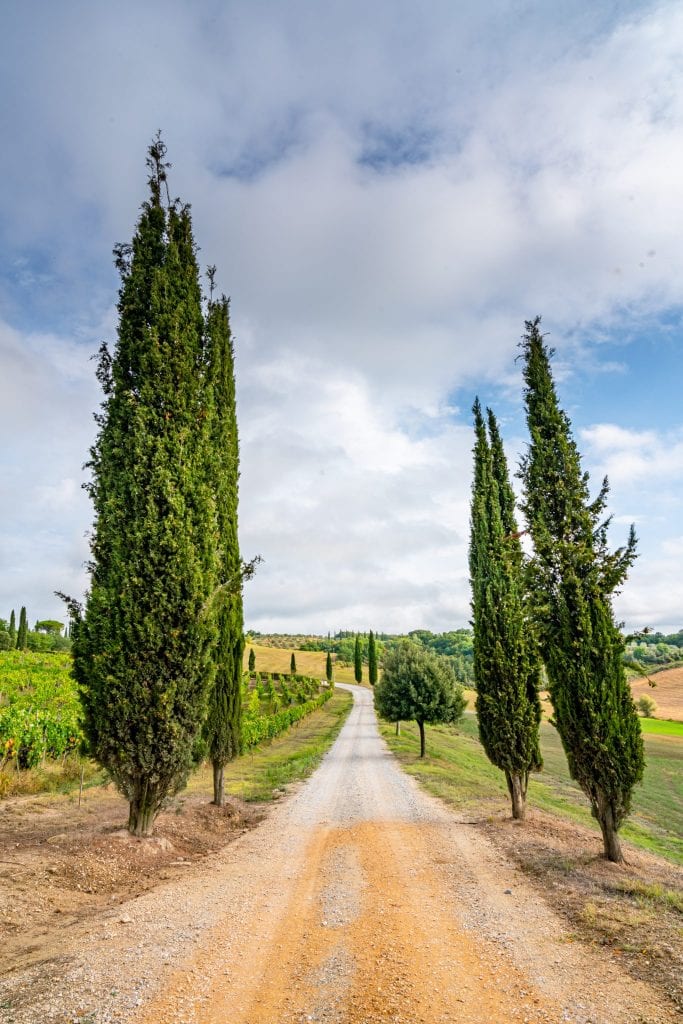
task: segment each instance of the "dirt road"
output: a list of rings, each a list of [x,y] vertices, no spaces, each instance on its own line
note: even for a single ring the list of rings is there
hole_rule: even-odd
[[[354,687],[355,706],[336,744],[316,774],[259,832],[253,833],[225,876],[224,915],[188,963],[171,973],[161,993],[136,1019],[141,1024],[188,1022],[246,1024],[310,1021],[368,1024],[375,1022],[569,1022],[663,1021],[673,1019],[649,989],[626,978],[606,954],[570,942],[560,922],[470,824],[458,822],[439,803],[423,795],[395,764],[378,735],[369,691]]]
[[[313,1021],[344,1024],[402,1024],[546,1022],[557,1024],[663,1024],[677,1018],[650,987],[627,976],[611,951],[577,942],[543,899],[488,840],[477,825],[459,820],[437,801],[423,794],[399,768],[379,737],[369,690],[353,687],[355,704],[344,728],[316,774],[278,805],[264,822],[229,845],[208,864],[189,866],[184,884],[166,884],[106,914],[90,932],[64,937],[64,960],[31,968],[22,978],[26,1000],[16,1002],[17,978],[11,990],[0,987],[0,1021],[9,1024],[115,1024],[281,1024]]]

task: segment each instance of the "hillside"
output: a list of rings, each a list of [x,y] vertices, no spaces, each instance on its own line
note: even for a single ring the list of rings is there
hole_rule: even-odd
[[[683,667],[678,667],[655,673],[651,678],[656,685],[653,689],[645,678],[637,678],[631,681],[632,691],[636,701],[643,695],[649,696],[655,701],[656,707],[655,714],[657,718],[683,721]]]

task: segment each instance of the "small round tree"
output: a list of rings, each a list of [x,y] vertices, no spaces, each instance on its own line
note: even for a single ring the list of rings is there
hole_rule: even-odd
[[[409,641],[402,641],[385,655],[382,666],[382,678],[375,688],[375,706],[381,717],[389,721],[416,720],[420,735],[420,758],[425,756],[425,724],[456,722],[463,713],[466,703],[465,697],[449,663],[430,650]]]

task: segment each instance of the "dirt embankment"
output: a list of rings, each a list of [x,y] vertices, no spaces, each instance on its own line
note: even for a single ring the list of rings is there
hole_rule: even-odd
[[[112,795],[80,830],[46,809],[31,847],[30,828],[38,829],[39,814],[5,811],[16,822],[14,854],[8,843],[3,858],[21,860],[23,895],[13,912],[11,877],[1,879],[12,929],[4,950],[14,954],[14,965],[0,985],[0,1020],[5,1024],[123,1024],[219,1024],[272,1024],[303,1021],[412,1024],[448,1021],[475,1024],[546,1021],[567,1024],[666,1024],[677,1019],[666,972],[647,970],[643,953],[640,973],[618,947],[571,923],[585,917],[588,892],[598,919],[603,909],[591,886],[601,886],[601,875],[615,884],[615,907],[628,908],[634,902],[616,886],[634,875],[667,884],[674,875],[666,866],[644,856],[624,869],[602,864],[586,832],[534,816],[524,827],[459,820],[402,774],[378,736],[368,691],[356,690],[357,703],[334,747],[318,771],[253,830],[237,804],[222,819],[197,800],[161,820],[160,840],[149,846],[116,835],[113,820],[123,810]]]

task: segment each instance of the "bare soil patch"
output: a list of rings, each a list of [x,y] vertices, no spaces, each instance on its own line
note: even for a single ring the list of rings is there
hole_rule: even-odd
[[[523,824],[506,817],[482,826],[488,837],[513,863],[517,863],[548,902],[567,922],[572,938],[607,950],[630,976],[647,982],[667,997],[678,1010],[683,1010],[683,884],[680,869],[659,858],[628,848],[626,864],[613,865],[602,858],[602,840],[587,829],[534,809]]]
[[[135,840],[125,829],[127,805],[111,786],[88,790],[80,808],[73,797],[16,797],[0,804],[0,973],[16,970],[58,955],[65,934],[94,926],[102,913],[128,901],[165,881],[183,878],[186,867],[205,858],[260,821],[264,812],[231,797],[223,809],[209,804],[207,795],[181,795],[157,820],[154,840]]]

